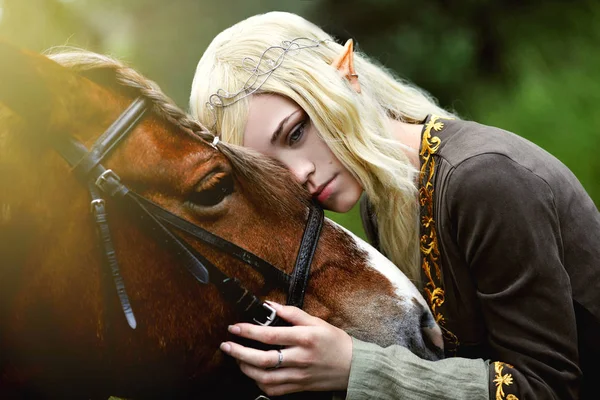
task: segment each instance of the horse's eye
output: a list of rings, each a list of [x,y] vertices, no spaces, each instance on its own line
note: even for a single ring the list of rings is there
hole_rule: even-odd
[[[210,182],[191,194],[190,201],[196,205],[203,207],[212,207],[217,205],[223,201],[228,196],[234,192],[234,182],[231,174],[226,174],[228,175],[216,176]]]

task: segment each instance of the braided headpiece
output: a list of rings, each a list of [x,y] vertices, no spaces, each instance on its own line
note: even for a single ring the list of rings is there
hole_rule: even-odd
[[[213,114],[214,120],[211,130],[215,131],[218,119],[218,110],[234,104],[242,99],[251,95],[261,88],[262,86],[271,75],[283,62],[288,52],[310,48],[315,48],[331,40],[329,39],[320,40],[305,38],[297,38],[288,41],[284,41],[279,45],[274,45],[267,48],[256,61],[250,57],[245,57],[242,61],[242,68],[248,72],[249,76],[240,89],[233,93],[220,89],[210,96],[206,106]]]

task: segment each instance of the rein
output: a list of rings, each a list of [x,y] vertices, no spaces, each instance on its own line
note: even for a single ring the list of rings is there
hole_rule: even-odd
[[[267,285],[283,287],[288,293],[287,304],[302,308],[311,264],[320,234],[324,217],[322,208],[312,203],[309,207],[309,214],[293,272],[289,275],[252,253],[176,215],[127,188],[116,173],[101,164],[102,160],[121,143],[143,118],[148,108],[148,99],[139,96],[97,140],[89,151],[82,143],[71,136],[55,141],[54,149],[68,162],[77,178],[87,187],[91,197],[91,211],[95,220],[100,241],[103,249],[105,264],[113,279],[124,315],[130,327],[135,330],[137,324],[119,267],[109,227],[104,197],[109,196],[138,218],[141,225],[149,230],[156,241],[175,253],[190,274],[201,284],[214,284],[229,303],[233,303],[247,320],[262,325],[285,325],[273,308],[243,287],[239,280],[225,274],[185,241],[181,240],[171,229],[180,231],[241,261],[255,269],[264,276]]]

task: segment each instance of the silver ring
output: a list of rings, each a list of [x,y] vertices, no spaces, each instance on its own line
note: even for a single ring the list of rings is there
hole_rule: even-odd
[[[277,369],[282,365],[283,359],[283,355],[281,350],[279,349],[277,349],[278,355],[278,360],[276,364],[274,366],[266,368],[268,370],[272,370]]]

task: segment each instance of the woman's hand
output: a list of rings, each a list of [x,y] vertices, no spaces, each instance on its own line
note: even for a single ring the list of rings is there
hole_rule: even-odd
[[[244,323],[229,326],[229,332],[242,337],[268,344],[286,346],[281,351],[283,358],[281,364],[277,367],[280,357],[277,350],[262,351],[231,342],[221,343],[221,350],[237,359],[243,373],[257,382],[258,387],[269,396],[274,396],[303,391],[325,391],[346,390],[348,384],[352,354],[352,339],[348,334],[318,318],[311,316],[298,308],[269,302],[276,310],[279,317],[295,325],[291,327],[267,327]]]

